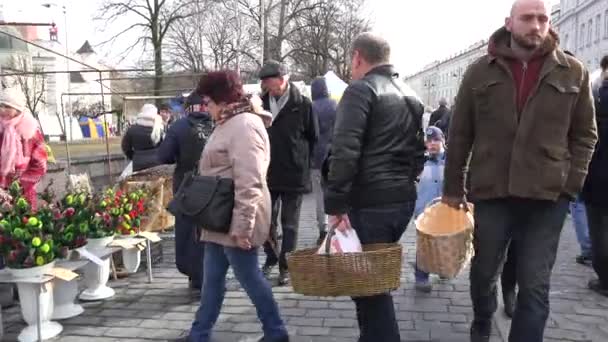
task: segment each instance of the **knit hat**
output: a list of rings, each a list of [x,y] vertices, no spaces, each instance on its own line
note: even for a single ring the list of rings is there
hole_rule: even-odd
[[[445,137],[444,134],[441,129],[435,126],[429,126],[426,131],[425,133],[427,141],[428,140],[445,141]]]
[[[24,112],[26,107],[26,102],[25,98],[23,94],[19,89],[13,88],[5,88],[0,91],[0,103],[15,109],[20,112]]]

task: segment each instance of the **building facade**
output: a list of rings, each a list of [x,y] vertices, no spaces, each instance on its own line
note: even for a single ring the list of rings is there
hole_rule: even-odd
[[[456,95],[466,69],[471,64],[486,53],[487,49],[487,41],[481,41],[472,45],[468,48],[444,60],[434,62],[428,65],[421,71],[413,75],[407,76],[404,81],[415,91],[425,104],[435,108],[441,98],[445,98],[449,103],[453,103],[453,100]]]
[[[608,54],[608,0],[561,0],[560,5],[559,14],[554,18],[553,25],[560,35],[561,47],[565,50],[569,50],[591,70],[599,69],[599,63],[602,57]]]

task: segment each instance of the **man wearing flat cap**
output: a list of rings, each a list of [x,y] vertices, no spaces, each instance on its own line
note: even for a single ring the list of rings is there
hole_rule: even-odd
[[[289,82],[289,76],[286,66],[276,61],[270,60],[261,68],[259,76],[266,92],[262,98],[264,109],[272,113],[273,119],[272,125],[268,130],[271,146],[271,158],[268,174],[268,185],[271,193],[272,203],[272,220],[270,238],[264,247],[267,258],[262,270],[267,277],[275,265],[279,264],[279,278],[277,283],[281,286],[287,284],[289,279],[286,258],[286,253],[292,252],[297,244],[298,229],[303,194],[310,191],[311,187],[310,169],[312,152],[318,137],[318,122],[312,111],[312,105],[310,100],[302,95],[296,86]],[[279,213],[283,237],[280,248],[276,245]]]

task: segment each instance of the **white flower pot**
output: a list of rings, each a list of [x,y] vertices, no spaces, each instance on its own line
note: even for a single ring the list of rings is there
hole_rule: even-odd
[[[84,311],[83,307],[79,304],[75,304],[75,300],[78,294],[78,283],[76,279],[70,281],[66,281],[56,278],[53,281],[53,296],[54,306],[52,318],[54,320],[61,320],[77,316],[83,313]]]
[[[89,238],[88,240],[87,249],[98,249],[106,247],[109,244],[114,240],[114,235],[110,236],[101,238]]]
[[[18,337],[18,341],[23,342],[33,342],[38,341],[37,310],[36,305],[36,297],[38,290],[41,286],[40,284],[21,283],[17,283],[17,287],[19,292],[20,304],[23,317],[28,326],[22,330]],[[50,321],[53,311],[53,295],[52,282],[51,285],[41,292],[39,304],[41,321],[41,336],[43,340],[50,339],[60,334],[63,328],[59,323]]]
[[[122,259],[125,270],[129,273],[136,273],[141,263],[141,251],[136,248],[131,248],[129,249],[122,249]]]
[[[114,290],[106,285],[110,275],[110,255],[103,259],[103,265],[98,265],[90,261],[84,268],[84,281],[86,288],[79,297],[81,300],[90,301],[106,299],[114,296],[115,292]]]
[[[55,261],[50,262],[50,263],[40,266],[33,267],[29,268],[18,269],[8,268],[9,272],[13,275],[14,278],[32,278],[41,277],[46,274],[50,274],[55,265]]]

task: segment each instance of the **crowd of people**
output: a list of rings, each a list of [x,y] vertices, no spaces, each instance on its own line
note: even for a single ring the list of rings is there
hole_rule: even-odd
[[[200,291],[201,302],[189,335],[183,341],[208,342],[220,313],[226,289],[226,276],[229,266],[255,306],[264,331],[262,342],[290,341],[269,281],[273,269],[278,266],[277,286],[289,284],[287,257],[297,246],[303,194],[314,193],[319,243],[323,242],[329,227],[352,227],[363,244],[399,242],[409,222],[437,198],[446,204],[465,211],[474,202],[474,254],[470,271],[470,293],[475,314],[470,330],[471,342],[489,342],[493,316],[497,309],[497,279],[501,277],[505,311],[512,319],[509,342],[542,342],[549,311],[549,287],[561,233],[568,211],[572,215],[581,251],[575,262],[593,267],[598,278],[589,281],[588,289],[608,297],[608,65],[608,56],[603,57],[601,78],[592,84],[588,69],[575,57],[559,48],[559,36],[551,29],[549,9],[543,0],[516,0],[504,25],[490,37],[487,54],[469,65],[452,106],[443,98],[434,112],[401,81],[391,62],[391,48],[385,39],[371,33],[363,33],[353,41],[351,62],[352,80],[337,103],[330,95],[324,77],[313,79],[310,100],[291,81],[286,65],[270,60],[260,69],[261,97],[245,93],[240,75],[233,71],[215,71],[205,74],[186,102],[187,116],[174,119],[168,106],[145,105],[122,139],[122,149],[136,171],[163,164],[176,164],[172,191],[176,194],[187,173],[230,178],[234,181],[234,210],[227,234],[206,230],[185,217],[175,217],[176,268],[190,279],[190,288]],[[12,88],[0,92],[0,186],[5,190],[12,179],[20,179],[27,197],[35,204],[36,186],[46,171],[46,150],[36,120],[25,111],[24,99]],[[391,293],[374,296],[354,298],[361,342],[397,342],[401,339]],[[433,291],[429,274],[415,268],[416,290]],[[259,249],[265,251],[265,263],[258,265]]]

